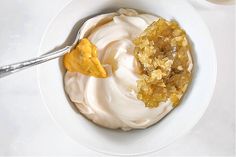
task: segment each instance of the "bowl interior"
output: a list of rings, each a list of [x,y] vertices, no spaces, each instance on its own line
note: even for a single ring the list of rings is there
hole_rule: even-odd
[[[138,130],[126,132],[106,129],[95,125],[79,114],[64,92],[63,79],[65,71],[61,63],[61,59],[56,59],[41,65],[38,68],[38,76],[39,86],[43,100],[52,116],[59,125],[64,129],[66,133],[81,144],[85,145],[92,149],[102,152],[119,155],[126,154],[137,154],[150,152],[161,148],[172,142],[177,138],[185,133],[193,127],[203,114],[207,107],[213,93],[216,77],[216,59],[213,44],[208,30],[201,19],[190,5],[186,1],[172,0],[151,0],[147,1],[143,0],[128,0],[100,0],[98,4],[94,2],[91,6],[91,1],[83,0],[74,0],[63,8],[59,14],[53,19],[44,35],[41,44],[39,53],[40,55],[63,47],[72,43],[82,22],[92,16],[99,14],[116,10],[121,7],[128,8],[132,8],[160,16],[164,18],[176,20],[186,31],[192,44],[192,48],[194,61],[194,69],[193,80],[179,107],[175,109],[167,116],[155,125],[145,130]]]

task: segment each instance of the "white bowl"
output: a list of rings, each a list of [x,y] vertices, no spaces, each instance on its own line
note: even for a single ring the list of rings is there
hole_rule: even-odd
[[[216,58],[212,40],[207,28],[197,13],[187,2],[178,0],[101,0],[97,1],[87,0],[74,0],[63,8],[59,14],[52,20],[42,40],[40,48],[40,54],[59,48],[71,43],[75,36],[79,26],[84,19],[101,13],[113,11],[121,7],[132,8],[158,15],[168,19],[175,19],[186,31],[192,44],[194,63],[194,74],[192,83],[189,89],[179,107],[178,107],[162,120],[155,125],[147,129],[141,130],[137,130],[126,132],[102,128],[89,121],[80,114],[74,107],[67,97],[64,91],[63,82],[64,69],[60,58],[38,66],[38,74],[39,86],[43,100],[52,116],[68,135],[79,143],[97,151],[111,154],[122,155],[141,154],[151,152],[159,149],[174,141],[192,128],[202,116],[206,109],[213,93],[216,79]]]

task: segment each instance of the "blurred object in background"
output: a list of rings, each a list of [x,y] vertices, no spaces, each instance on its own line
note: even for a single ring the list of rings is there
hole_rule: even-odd
[[[206,1],[217,4],[226,5],[234,5],[235,4],[235,0],[206,0]]]

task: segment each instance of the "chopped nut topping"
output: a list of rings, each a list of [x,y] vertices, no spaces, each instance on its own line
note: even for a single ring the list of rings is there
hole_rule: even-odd
[[[146,107],[158,107],[159,103],[167,101],[168,99],[172,102],[174,107],[177,106],[182,96],[186,90],[189,83],[191,79],[191,71],[188,70],[189,65],[192,64],[188,54],[190,50],[185,32],[179,26],[176,22],[172,21],[167,21],[163,19],[159,19],[153,23],[137,38],[133,41],[136,47],[135,46],[134,54],[139,65],[138,66],[141,76],[141,77],[137,82],[137,98],[143,101]]]

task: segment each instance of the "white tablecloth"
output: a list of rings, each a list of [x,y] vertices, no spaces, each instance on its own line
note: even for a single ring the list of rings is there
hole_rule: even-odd
[[[152,156],[163,155],[223,155],[234,155],[235,123],[235,104],[234,100],[235,90],[235,44],[235,22],[234,7],[205,7],[194,2],[194,6],[200,14],[208,26],[212,35],[215,45],[218,63],[218,71],[217,82],[214,95],[208,109],[200,121],[188,134],[167,147],[158,152],[151,154]],[[88,149],[74,141],[59,129],[49,115],[41,99],[37,84],[36,73],[36,67],[32,68],[7,77],[0,80],[0,156],[11,155],[71,155],[90,156],[103,155]],[[0,65],[16,62],[36,56],[41,38],[49,22],[69,0],[42,0],[38,1],[34,0],[0,0]]]

